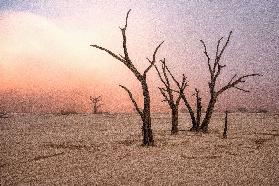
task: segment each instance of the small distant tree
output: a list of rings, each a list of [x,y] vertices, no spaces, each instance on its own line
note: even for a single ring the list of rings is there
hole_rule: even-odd
[[[100,46],[96,45],[89,45],[100,50],[104,51],[116,59],[124,64],[134,75],[140,83],[142,88],[143,94],[144,99],[143,110],[141,110],[133,96],[133,95],[130,90],[126,87],[122,85],[118,85],[122,88],[127,92],[134,106],[141,117],[143,123],[142,127],[143,141],[143,145],[145,146],[149,146],[154,144],[153,133],[152,134],[151,122],[150,101],[150,96],[147,81],[147,74],[154,64],[155,64],[156,60],[156,55],[158,50],[163,43],[163,42],[158,45],[153,53],[152,59],[147,59],[150,63],[150,65],[145,69],[143,73],[140,73],[130,58],[128,52],[127,45],[126,28],[127,30],[128,17],[131,10],[130,9],[127,13],[126,18],[126,23],[124,27],[120,28],[122,35],[123,41],[122,43],[124,56],[120,54],[118,55],[113,52],[112,51]]]
[[[102,100],[101,96],[95,97],[90,96],[90,98],[93,108],[93,113],[96,114],[100,113],[100,107],[104,104],[100,103]]]
[[[172,125],[171,134],[177,134],[178,132],[178,109],[180,102],[181,98],[181,94],[178,94],[175,99],[175,97],[174,93],[176,92],[178,92],[172,89],[170,80],[168,76],[168,74],[171,75],[172,79],[177,83],[179,83],[177,81],[171,73],[165,62],[165,59],[164,59],[160,61],[162,66],[161,65],[162,72],[160,72],[160,71],[156,65],[155,64],[155,68],[160,79],[164,86],[165,87],[159,87],[159,89],[164,98],[163,102],[167,102],[171,110],[172,116]],[[183,90],[183,92],[187,85],[187,84],[185,76],[183,76],[181,87]]]

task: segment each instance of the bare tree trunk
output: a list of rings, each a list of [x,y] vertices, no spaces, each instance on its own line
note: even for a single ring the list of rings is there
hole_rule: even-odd
[[[93,113],[96,114],[98,113],[97,106],[95,103],[93,110]]]
[[[225,123],[224,127],[223,138],[226,139],[227,137],[227,131],[228,127],[227,129],[228,115],[228,111],[225,111]]]
[[[171,108],[172,112],[172,125],[171,134],[177,134],[178,132],[178,107],[175,107],[175,106]]]
[[[141,82],[143,91],[144,100],[143,117],[142,119],[143,123],[143,128],[142,126],[143,134],[143,145],[147,146],[151,146],[154,145],[153,133],[152,131],[151,124],[151,120],[150,103],[150,97],[148,87],[146,80],[147,79],[143,79]]]
[[[196,104],[197,109],[197,113],[196,118],[197,127],[196,129],[197,131],[200,125],[201,117],[201,111],[202,107],[201,103],[201,99],[199,95],[199,92],[196,88],[196,100],[197,104],[196,102],[197,106]]]
[[[186,97],[182,91],[181,95],[185,105],[187,108],[189,112],[191,119],[192,123],[192,127],[191,127],[190,131],[194,131],[198,130],[197,124],[196,121],[195,114]]]
[[[214,109],[215,104],[217,100],[217,98],[213,96],[210,99],[206,112],[206,114],[200,127],[200,130],[203,132],[208,132],[208,126],[210,122]]]

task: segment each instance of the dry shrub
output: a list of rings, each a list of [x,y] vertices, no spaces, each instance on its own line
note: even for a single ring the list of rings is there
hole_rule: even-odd
[[[61,110],[60,113],[62,115],[67,115],[74,114],[78,114],[78,112],[74,110]]]

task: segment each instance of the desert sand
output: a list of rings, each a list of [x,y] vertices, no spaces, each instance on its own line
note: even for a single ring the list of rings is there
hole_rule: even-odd
[[[76,114],[67,116],[50,114],[10,114],[11,118],[0,119],[0,169],[1,185],[131,185],[279,185],[279,116],[271,113],[230,113],[228,121],[228,139],[222,139],[224,113],[217,113],[213,116],[208,134],[199,134],[188,131],[190,127],[190,120],[187,113],[181,113],[179,120],[179,135],[170,135],[170,114],[153,114],[152,118],[155,141],[155,147],[141,147],[141,121],[139,116],[135,114]]]

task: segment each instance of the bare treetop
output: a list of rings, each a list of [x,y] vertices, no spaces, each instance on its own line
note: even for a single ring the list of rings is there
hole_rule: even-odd
[[[103,47],[96,45],[89,45],[96,48],[97,48],[106,52],[113,57],[125,64],[135,75],[138,80],[141,80],[147,74],[151,67],[155,64],[156,60],[156,55],[159,48],[160,48],[164,41],[163,41],[158,45],[153,53],[152,60],[152,61],[147,58],[147,59],[150,63],[150,64],[144,71],[142,75],[134,65],[131,59],[130,59],[127,47],[127,43],[126,30],[128,26],[128,18],[131,11],[131,9],[127,12],[125,25],[123,28],[119,27],[121,31],[123,40],[122,43],[123,50],[124,56],[120,54],[118,55],[110,50],[107,49]]]
[[[246,81],[248,77],[261,76],[260,74],[256,73],[249,74],[238,77],[240,78],[235,79],[237,76],[237,74],[234,75],[227,84],[218,90],[217,91],[215,86],[218,78],[221,73],[222,69],[226,67],[226,65],[221,65],[220,61],[224,52],[228,45],[229,44],[232,33],[232,31],[230,31],[229,35],[224,45],[221,48],[221,42],[223,38],[223,37],[218,40],[216,50],[215,58],[213,63],[212,65],[211,59],[207,51],[206,43],[202,40],[200,40],[202,44],[204,49],[204,53],[207,59],[207,62],[210,75],[210,80],[208,83],[210,91],[210,98],[205,117],[202,123],[201,128],[203,131],[207,131],[207,128],[216,102],[219,95],[223,93],[225,91],[231,88],[234,88],[241,91],[245,92],[249,92],[249,90],[244,90],[246,89],[237,86],[238,84],[246,82]]]
[[[216,92],[218,95],[220,94],[226,90],[230,88],[235,88],[242,91],[246,92],[250,92],[247,90],[245,90],[242,88],[237,87],[236,85],[240,83],[244,83],[247,77],[260,76],[262,75],[258,74],[252,74],[244,75],[233,81],[234,79],[237,75],[235,74],[231,79],[228,84],[223,87],[219,90],[215,92],[215,86],[217,79],[221,72],[224,67],[226,67],[226,65],[221,65],[220,61],[222,56],[230,41],[231,35],[232,35],[232,31],[230,31],[229,35],[225,43],[221,49],[221,52],[220,49],[221,42],[223,38],[223,37],[220,38],[217,43],[215,58],[212,66],[211,58],[209,56],[205,42],[202,40],[200,40],[204,48],[204,53],[207,58],[209,72],[210,72],[211,81],[209,83],[209,87],[211,92],[215,94]]]
[[[96,114],[100,112],[99,110],[100,108],[103,104],[99,102],[103,101],[102,100],[101,96],[96,97],[90,96],[90,99],[93,105],[93,113]]]

